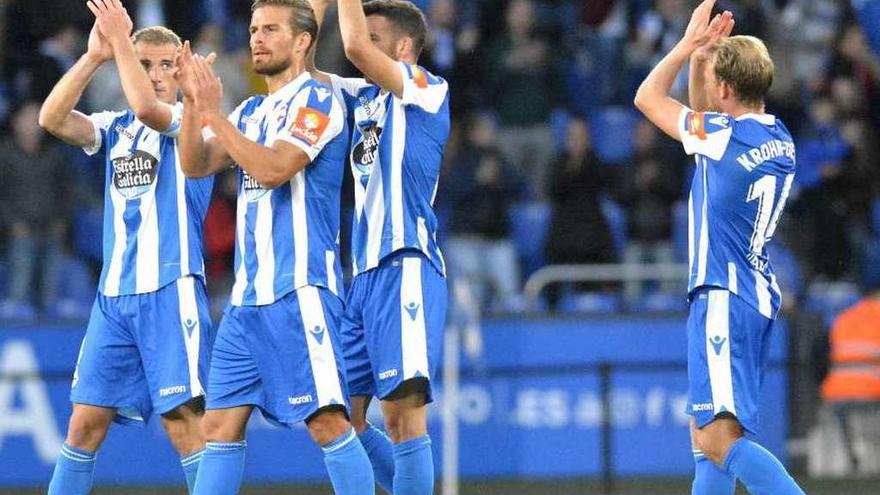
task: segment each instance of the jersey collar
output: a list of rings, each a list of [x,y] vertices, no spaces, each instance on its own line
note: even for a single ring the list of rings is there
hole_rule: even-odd
[[[775,124],[776,120],[775,116],[771,114],[763,114],[748,113],[741,115],[734,120],[738,121],[746,119],[752,119],[757,121],[762,124],[770,126]]]
[[[268,95],[268,98],[277,101],[293,97],[311,76],[308,71],[304,71],[298,76],[284,85],[275,92]]]

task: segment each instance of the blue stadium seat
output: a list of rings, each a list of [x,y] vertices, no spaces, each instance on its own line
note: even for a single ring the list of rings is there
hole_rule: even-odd
[[[676,261],[685,263],[688,262],[688,210],[687,201],[678,201],[673,207],[673,217],[672,234],[673,248]]]
[[[72,257],[66,257],[62,263],[62,276],[59,282],[57,302],[51,308],[47,308],[47,312],[53,317],[64,318],[85,318],[89,316],[97,285],[89,268],[82,260]]]
[[[685,294],[681,292],[670,293],[657,291],[653,291],[644,294],[639,298],[628,305],[627,310],[633,313],[656,312],[683,312],[688,310],[687,300]]]
[[[880,237],[880,197],[878,197],[873,200],[872,205],[872,211],[871,220],[872,230],[874,235]]]
[[[805,307],[810,310],[821,313],[825,321],[826,326],[829,326],[840,312],[854,305],[861,297],[860,291],[855,284],[843,282],[833,282],[823,283],[815,282],[808,287],[805,303]]]
[[[614,247],[618,257],[622,256],[627,244],[627,212],[618,203],[607,197],[602,197],[600,201],[603,214],[608,224]]]
[[[540,202],[528,202],[514,205],[509,211],[511,226],[512,239],[519,255],[523,268],[523,274],[526,278],[535,271],[545,265],[544,250],[544,243],[549,229],[552,211],[548,204]]]
[[[591,119],[592,140],[594,149],[598,157],[604,162],[610,164],[619,164],[625,162],[631,158],[634,152],[633,131],[638,120],[638,114],[629,107],[625,106],[606,106],[595,112]]]
[[[557,311],[560,313],[580,313],[611,314],[620,312],[623,306],[621,295],[617,293],[601,292],[574,292],[566,291],[560,298],[557,304]]]

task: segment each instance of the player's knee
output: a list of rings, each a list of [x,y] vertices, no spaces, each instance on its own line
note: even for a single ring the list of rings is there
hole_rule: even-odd
[[[705,427],[695,431],[694,438],[696,445],[710,460],[718,465],[722,465],[729,449],[734,442],[742,436],[742,431],[738,424],[735,420],[724,420],[711,423]]]
[[[207,412],[202,419],[202,430],[204,441],[217,442],[236,442],[244,439],[244,429],[228,421],[224,421],[222,417],[218,415],[213,415]]]
[[[109,427],[110,420],[102,416],[84,413],[72,415],[70,422],[66,441],[68,445],[78,448],[90,451],[96,451],[102,442]]]
[[[205,442],[202,429],[201,420],[201,414],[187,410],[182,412],[178,409],[167,414],[162,417],[163,426],[172,444],[179,453],[183,455],[189,454],[202,449]]]
[[[323,446],[328,444],[350,430],[352,426],[348,420],[343,410],[336,408],[324,408],[316,413],[306,421],[308,430],[314,442],[319,446]]]

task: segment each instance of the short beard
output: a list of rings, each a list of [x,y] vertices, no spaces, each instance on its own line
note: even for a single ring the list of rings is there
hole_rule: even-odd
[[[289,68],[292,64],[290,58],[281,60],[274,63],[267,64],[259,68],[255,63],[254,67],[254,71],[258,74],[264,76],[275,76],[283,72]]]

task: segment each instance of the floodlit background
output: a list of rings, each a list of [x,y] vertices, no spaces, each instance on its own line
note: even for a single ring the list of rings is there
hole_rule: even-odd
[[[416,0],[428,17],[432,36],[420,63],[450,82],[453,123],[436,204],[450,276],[451,302],[446,354],[430,425],[438,468],[438,494],[688,493],[692,462],[687,435],[685,353],[686,196],[693,168],[678,144],[659,134],[630,105],[636,88],[653,65],[680,38],[694,2],[686,0]],[[764,38],[777,67],[767,110],[783,119],[795,137],[799,168],[784,217],[769,250],[784,294],[784,311],[769,354],[760,440],[782,459],[811,494],[877,494],[880,472],[880,396],[858,405],[823,400],[819,389],[828,369],[828,334],[838,314],[858,301],[867,287],[880,287],[880,0],[719,0],[719,7],[734,11],[737,33]],[[92,16],[81,0],[0,0],[0,308],[0,493],[35,494],[45,490],[70,415],[69,383],[100,270],[104,164],[43,135],[36,123],[39,106],[57,80],[83,52]],[[247,42],[249,0],[123,0],[138,27],[163,23],[193,43],[198,53],[216,52],[228,110],[249,95],[265,89],[250,69]],[[155,420],[146,429],[113,427],[98,457],[96,494],[183,493],[183,476],[172,448]],[[331,493],[320,455],[303,428],[286,431],[273,428],[256,416],[250,424],[245,493]],[[228,298],[232,275],[235,175],[218,176],[205,230],[208,281],[216,323]],[[126,107],[113,64],[107,64],[92,82],[79,107],[85,113]],[[332,10],[319,42],[318,66],[327,71],[354,75],[343,54]],[[349,173],[343,196],[343,256],[346,260],[352,198]],[[686,101],[684,73],[675,88]]]

